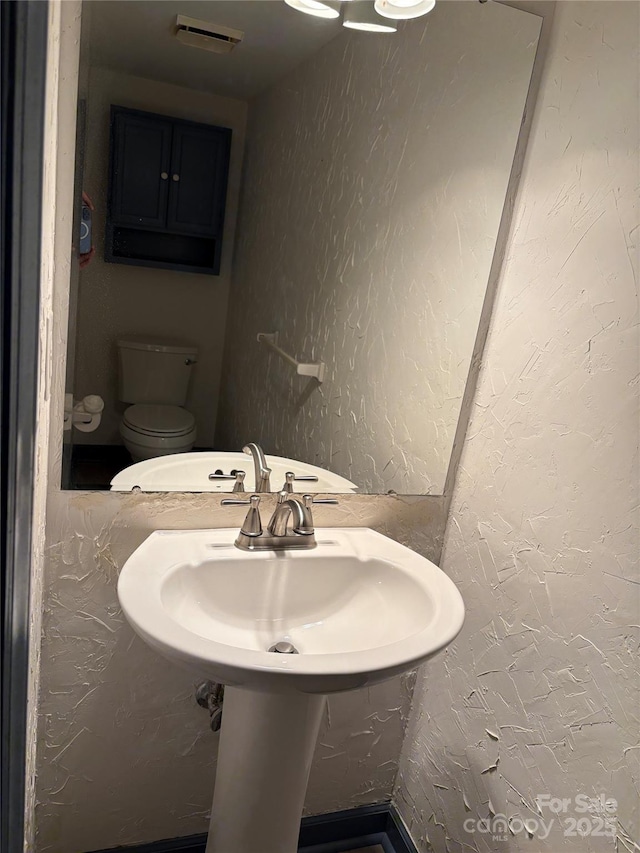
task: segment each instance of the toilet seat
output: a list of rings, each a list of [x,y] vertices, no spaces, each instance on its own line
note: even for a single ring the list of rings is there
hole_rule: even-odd
[[[188,435],[195,429],[195,417],[188,411],[178,406],[155,404],[134,404],[126,409],[123,418],[123,425],[132,431],[140,435],[153,436],[161,438],[176,438]]]
[[[135,462],[171,454],[183,453],[191,451],[195,443],[197,432],[194,416],[185,409],[172,405],[148,404],[134,404],[126,409],[119,426],[119,431],[125,446]]]

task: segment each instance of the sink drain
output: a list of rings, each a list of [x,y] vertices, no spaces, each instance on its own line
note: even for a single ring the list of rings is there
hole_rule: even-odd
[[[299,654],[298,650],[288,641],[279,641],[273,645],[269,648],[269,652],[284,654]]]

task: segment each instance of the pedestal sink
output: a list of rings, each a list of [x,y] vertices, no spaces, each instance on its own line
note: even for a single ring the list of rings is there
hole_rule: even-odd
[[[121,607],[134,630],[156,651],[200,677],[226,684],[212,816],[206,853],[294,853],[310,767],[327,693],[361,688],[417,666],[452,641],[462,627],[465,609],[457,588],[437,566],[397,542],[367,528],[324,528],[316,530],[317,547],[311,550],[246,553],[234,547],[237,530],[155,531],[133,554],[123,568],[117,585]],[[285,655],[270,650],[280,642],[296,651]]]

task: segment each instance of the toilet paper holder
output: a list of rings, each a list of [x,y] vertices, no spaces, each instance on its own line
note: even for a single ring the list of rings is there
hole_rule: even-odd
[[[88,395],[79,401],[74,401],[72,394],[65,394],[64,425],[64,430],[70,430],[73,426],[81,432],[92,432],[96,430],[100,424],[102,412],[105,405],[103,399],[97,395]]]

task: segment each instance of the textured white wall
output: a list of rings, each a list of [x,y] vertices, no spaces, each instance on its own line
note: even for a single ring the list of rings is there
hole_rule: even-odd
[[[251,438],[269,450],[335,470],[369,492],[442,493],[537,42],[539,18],[499,4],[442,3],[426,18],[405,23],[393,37],[344,32],[252,104],[216,441],[221,447],[236,448]],[[329,376],[321,387],[302,378],[255,341],[257,332],[279,331],[281,347],[301,359],[326,361]]]
[[[241,101],[118,73],[107,69],[92,67],[89,80],[84,184],[96,207],[93,217],[93,236],[96,254],[90,265],[80,272],[77,322],[75,392],[77,398],[96,393],[104,397],[106,405],[101,424],[94,433],[73,433],[75,443],[122,444],[117,428],[125,405],[118,402],[117,392],[117,352],[115,342],[120,335],[135,333],[184,340],[199,346],[199,357],[191,381],[187,406],[196,418],[199,446],[213,446],[224,336],[247,112],[247,104]],[[108,263],[104,262],[104,246],[109,154],[109,115],[112,104],[233,128],[233,132],[221,271],[218,277],[183,272]]]
[[[395,797],[421,851],[543,851],[639,851],[638,642],[638,354],[637,276],[638,99],[637,52],[639,5],[631,2],[560,2],[556,14],[554,32],[495,314],[449,519],[442,565],[462,591],[468,611],[465,626],[458,640],[419,677]],[[536,808],[536,795],[562,797],[607,795],[618,800],[618,842],[602,837],[564,837],[558,818],[550,835],[507,832],[505,843],[464,830],[464,820],[490,817],[492,812],[547,821],[555,815]]]

